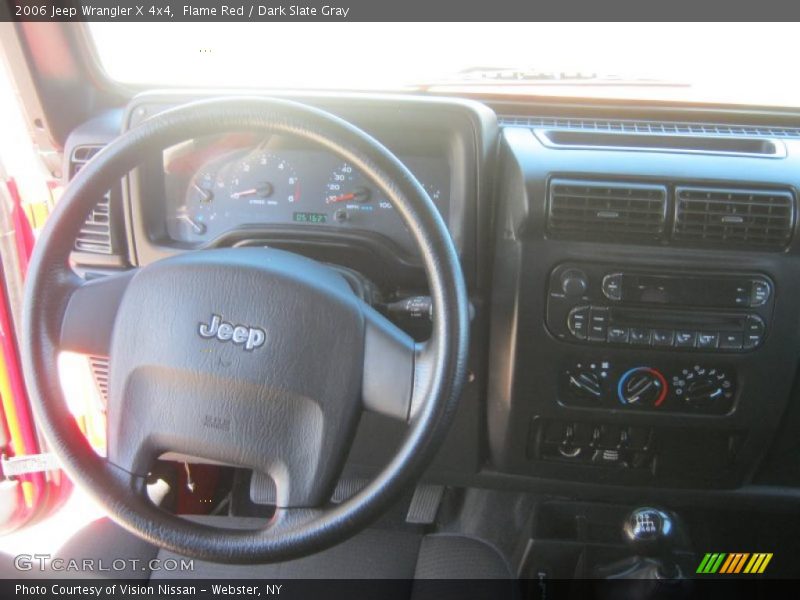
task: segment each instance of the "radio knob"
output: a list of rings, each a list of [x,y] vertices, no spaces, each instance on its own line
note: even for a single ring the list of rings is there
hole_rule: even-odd
[[[578,297],[583,295],[588,289],[588,277],[582,270],[576,269],[568,269],[562,273],[560,278],[561,288],[564,294],[569,297]]]
[[[657,370],[647,367],[636,367],[623,374],[618,383],[618,399],[624,405],[642,407],[659,407],[663,402],[667,393],[667,383],[663,375]]]

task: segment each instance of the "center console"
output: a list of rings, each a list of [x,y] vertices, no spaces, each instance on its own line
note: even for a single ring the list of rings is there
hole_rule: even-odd
[[[800,345],[800,317],[794,299],[800,297],[800,263],[794,227],[794,189],[800,186],[800,144],[787,141],[787,155],[780,164],[759,158],[651,154],[623,149],[575,150],[547,147],[532,128],[510,127],[504,130],[498,203],[488,395],[488,434],[491,468],[535,481],[548,480],[632,488],[737,488],[749,482],[770,445],[791,396]],[[757,245],[740,235],[743,227],[765,222],[767,235],[781,222],[780,246]],[[684,189],[700,190],[686,204]]]
[[[556,339],[588,347],[582,359],[563,366],[558,401],[565,405],[708,414],[726,414],[733,409],[737,388],[736,368],[726,366],[726,354],[753,352],[764,342],[772,314],[774,284],[766,275],[755,273],[716,273],[620,270],[615,265],[569,262],[557,266],[549,276],[546,315],[546,328]],[[652,348],[674,353],[674,357],[654,363],[638,359],[632,362],[598,359],[604,350],[616,347],[648,349]],[[708,362],[694,361],[691,356],[700,352],[715,356]]]

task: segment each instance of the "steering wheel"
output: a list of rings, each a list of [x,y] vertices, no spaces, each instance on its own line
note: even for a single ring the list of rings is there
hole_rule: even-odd
[[[421,185],[394,155],[366,133],[327,112],[281,99],[229,98],[190,103],[154,116],[110,143],[71,181],[37,242],[29,267],[24,304],[21,350],[29,395],[44,436],[70,476],[93,496],[113,520],[150,543],[193,558],[234,563],[281,561],[306,555],[336,544],[369,524],[412,484],[432,458],[452,420],[464,379],[468,347],[468,302],[458,258],[444,222]],[[436,313],[430,339],[421,345],[356,296],[341,275],[316,261],[268,247],[190,251],[120,274],[84,282],[68,265],[74,238],[95,201],[145,158],[190,138],[233,131],[293,136],[330,151],[354,165],[380,189],[405,222],[420,252]],[[275,515],[258,530],[216,528],[184,520],[153,505],[146,497],[146,478],[153,461],[168,452],[251,469],[273,478],[277,490]],[[65,350],[110,357],[110,382],[107,415],[107,457],[96,455],[67,408],[57,372],[57,354]],[[366,487],[341,504],[331,504],[330,498],[363,410],[374,411],[408,422],[406,437],[389,463]]]

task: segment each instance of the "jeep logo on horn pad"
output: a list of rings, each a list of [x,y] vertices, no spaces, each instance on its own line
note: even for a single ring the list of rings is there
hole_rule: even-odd
[[[263,345],[266,339],[266,332],[260,328],[242,325],[235,325],[231,323],[223,321],[221,316],[213,313],[210,323],[199,323],[199,335],[203,338],[208,339],[215,338],[222,342],[226,342],[230,341],[238,345],[243,345],[245,350],[251,351]]]

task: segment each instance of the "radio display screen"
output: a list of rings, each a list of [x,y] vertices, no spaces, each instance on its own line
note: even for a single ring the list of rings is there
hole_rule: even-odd
[[[750,289],[746,281],[716,278],[712,280],[696,277],[683,278],[625,274],[622,279],[622,297],[625,302],[630,302],[693,306],[747,306],[750,294]]]

